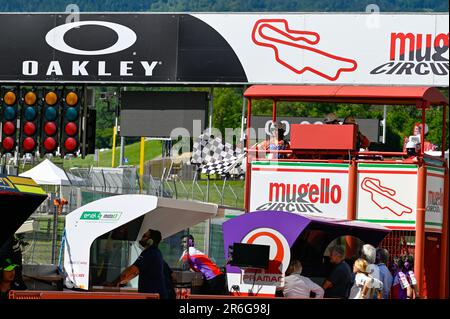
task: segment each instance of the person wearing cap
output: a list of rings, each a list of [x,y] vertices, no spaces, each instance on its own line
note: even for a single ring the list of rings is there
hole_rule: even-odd
[[[15,277],[14,281],[18,286],[19,290],[26,290],[27,287],[23,279],[22,272],[22,247],[27,245],[18,235],[14,234],[8,238],[8,239],[4,244],[0,246],[0,265],[6,258],[10,258],[13,263],[17,265],[17,267],[15,270]]]
[[[359,131],[359,127],[357,133],[357,149],[358,151],[361,147],[362,148],[365,150],[367,150],[370,144],[370,142],[368,138]],[[344,125],[357,125],[357,123],[354,117],[352,116],[348,116],[344,119],[343,124]]]
[[[437,146],[426,140],[425,141],[424,135],[425,137],[428,133],[428,126],[429,125],[425,124],[425,128],[423,132],[422,131],[422,124],[420,123],[415,123],[413,129],[413,136],[418,136],[420,139],[420,144],[416,146],[419,150],[422,146],[424,152],[432,151],[436,151],[438,148]],[[404,140],[403,148],[403,152],[407,152],[407,145],[410,140],[410,137],[405,137]]]
[[[270,130],[270,135],[269,139],[264,141],[258,145],[258,149],[274,151],[281,150],[290,150],[290,144],[284,137],[286,131],[286,127],[284,123],[281,122],[271,123]],[[290,157],[286,154],[269,153],[267,156],[270,159],[276,158],[280,159]]]
[[[5,258],[7,259],[4,259],[0,266],[1,277],[0,286],[0,299],[8,299],[8,294],[10,290],[20,290],[18,286],[15,282],[16,271],[16,267],[18,267],[18,265],[13,263],[10,258]]]
[[[335,113],[328,113],[323,120],[324,124],[340,124],[340,122]]]

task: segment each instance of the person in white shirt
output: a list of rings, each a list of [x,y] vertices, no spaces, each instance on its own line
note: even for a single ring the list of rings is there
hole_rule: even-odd
[[[294,298],[292,297],[303,298],[311,298],[311,292],[315,293],[315,298],[323,298],[324,294],[324,290],[318,285],[308,278],[301,275],[302,269],[302,265],[300,261],[295,259],[290,261],[291,262],[286,272],[284,287],[282,288],[284,296],[288,298]]]
[[[353,272],[355,273],[355,277],[354,284],[351,289],[349,299],[372,299],[375,292],[381,291],[383,287],[383,283],[379,280],[372,277],[368,272],[368,262],[362,258],[358,258],[355,262],[353,266]]]

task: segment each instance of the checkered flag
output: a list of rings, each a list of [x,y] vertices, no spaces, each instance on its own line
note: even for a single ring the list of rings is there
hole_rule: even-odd
[[[191,160],[191,163],[199,166],[198,169],[201,173],[210,174],[218,174],[225,175],[229,174],[232,169],[237,169],[238,163],[240,166],[240,159],[242,159],[244,153],[242,148],[237,148],[234,150],[232,145],[228,143],[223,144],[220,138],[209,137],[205,135],[201,135],[195,142],[193,146],[193,152]],[[238,169],[236,173],[240,173]]]

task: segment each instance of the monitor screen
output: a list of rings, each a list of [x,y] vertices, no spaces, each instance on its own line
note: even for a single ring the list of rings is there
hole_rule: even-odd
[[[239,243],[234,243],[233,247],[232,260],[229,265],[245,268],[258,268],[267,269],[269,261],[270,246],[266,245],[249,244]]]

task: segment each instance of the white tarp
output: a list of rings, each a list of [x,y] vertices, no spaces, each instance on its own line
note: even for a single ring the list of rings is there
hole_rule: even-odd
[[[132,240],[137,240],[150,228],[160,230],[164,239],[180,231],[193,226],[203,221],[213,217],[217,214],[218,206],[214,204],[209,204],[192,201],[170,199],[147,195],[119,195],[101,199],[90,203],[75,210],[66,216],[66,240],[64,248],[64,269],[67,274],[67,278],[77,287],[83,289],[89,289],[90,248],[95,239],[144,215],[137,237]]]
[[[27,171],[19,175],[19,176],[32,178],[37,184],[42,185],[70,185],[70,182],[64,170],[60,168],[47,159],[46,159],[38,165]]]

